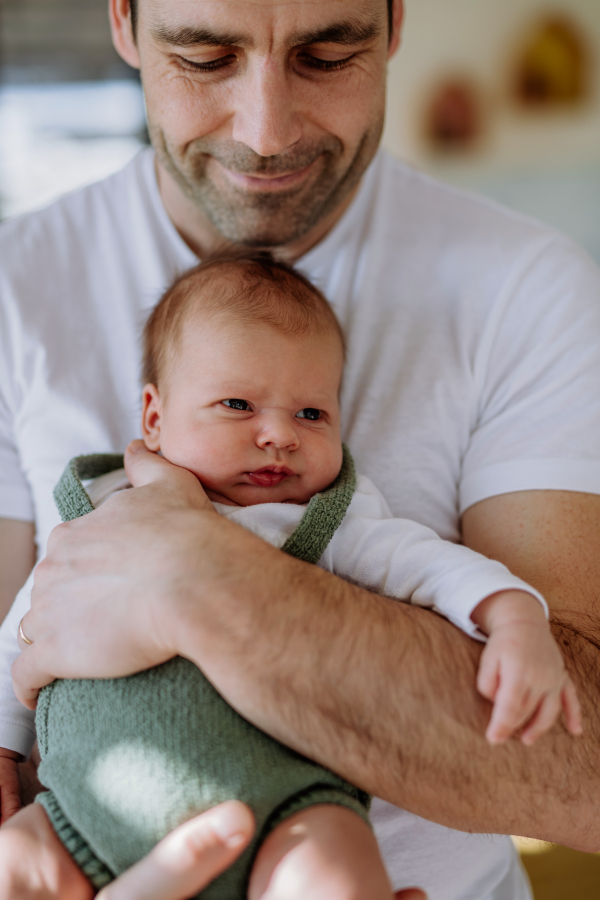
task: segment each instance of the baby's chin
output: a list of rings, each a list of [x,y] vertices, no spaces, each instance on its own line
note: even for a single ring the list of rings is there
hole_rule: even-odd
[[[216,486],[212,488],[205,487],[206,494],[212,502],[235,506],[244,507],[272,503],[284,503],[300,505],[308,503],[312,496],[322,490],[329,485],[317,486],[308,490],[304,490],[298,485],[286,485],[285,481],[278,485],[269,487],[244,484],[229,486]]]

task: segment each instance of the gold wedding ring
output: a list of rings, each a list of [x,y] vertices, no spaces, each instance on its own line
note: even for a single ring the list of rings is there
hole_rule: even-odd
[[[22,627],[22,619],[19,624],[19,634],[22,640],[28,645],[32,645],[33,641],[26,637]]]

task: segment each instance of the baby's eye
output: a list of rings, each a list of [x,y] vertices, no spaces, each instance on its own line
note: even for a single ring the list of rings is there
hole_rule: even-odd
[[[250,409],[250,407],[246,400],[238,399],[228,399],[223,401],[222,400],[223,405],[236,410],[246,411]]]
[[[314,421],[321,419],[321,411],[317,409],[313,408],[304,408],[297,413],[295,417],[303,418]]]

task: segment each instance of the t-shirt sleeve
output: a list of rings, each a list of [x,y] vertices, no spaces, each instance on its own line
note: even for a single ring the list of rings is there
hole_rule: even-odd
[[[35,518],[31,492],[21,465],[15,430],[22,402],[20,384],[18,356],[23,344],[16,307],[10,288],[0,270],[0,517],[33,522]]]
[[[539,592],[512,574],[503,564],[485,557],[463,546],[442,540],[433,530],[410,520],[393,518],[382,495],[369,480],[361,476],[354,496],[346,515],[319,563],[323,567],[372,591],[417,605],[432,608],[475,639],[485,639],[471,618],[471,614],[481,601],[495,593],[507,590],[521,590],[533,595],[540,601],[547,615],[547,605]]]
[[[34,512],[30,489],[21,467],[20,460],[13,429],[13,417],[3,395],[2,387],[0,383],[0,518],[5,518],[26,521],[34,521]]]
[[[478,403],[469,445],[463,459],[459,488],[461,513],[473,504],[494,495],[531,489],[576,491],[600,494],[600,270],[582,250],[560,235],[552,235],[518,271],[510,275],[489,316],[474,363],[474,381]]]

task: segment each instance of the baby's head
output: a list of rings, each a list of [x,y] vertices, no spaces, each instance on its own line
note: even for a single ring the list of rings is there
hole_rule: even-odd
[[[344,358],[343,336],[336,318],[323,295],[298,272],[264,254],[251,252],[217,256],[183,275],[162,298],[148,320],[144,335],[144,352],[142,432],[147,448],[160,452],[168,460],[195,473],[213,500],[245,506],[270,502],[305,503],[337,477],[342,463],[338,398]]]

